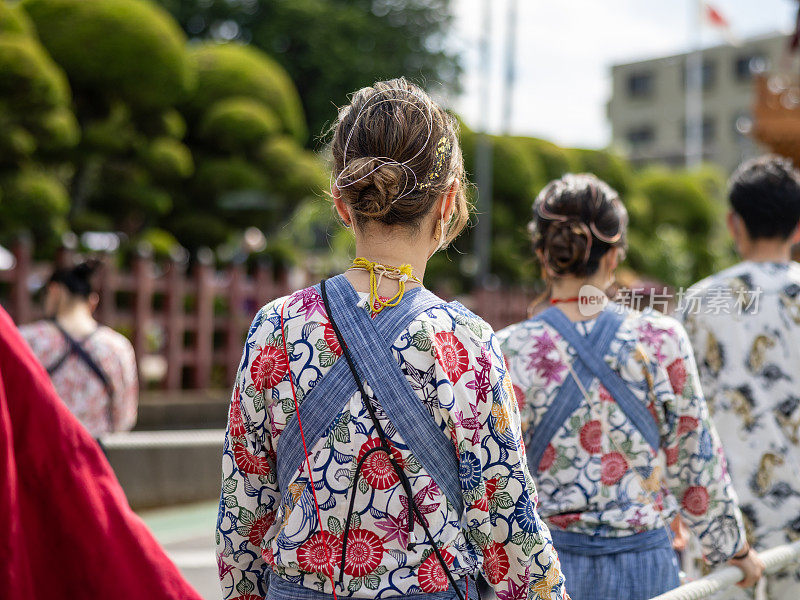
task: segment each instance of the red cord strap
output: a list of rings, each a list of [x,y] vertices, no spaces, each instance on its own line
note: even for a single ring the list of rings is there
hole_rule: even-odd
[[[283,347],[287,362],[287,366],[289,366],[288,373],[292,391],[297,419],[304,451],[306,467],[311,486],[313,498],[317,514],[320,531],[322,530],[322,522],[321,513],[317,499],[314,481],[310,462],[309,455],[303,430],[293,377],[291,371],[286,339],[284,311],[287,302],[284,302],[281,308],[281,330],[283,341]],[[327,556],[329,563],[329,572],[327,574],[331,582],[334,600],[337,600],[336,587],[333,579],[332,560],[332,556]],[[326,551],[329,555],[332,551],[330,547],[326,546]]]

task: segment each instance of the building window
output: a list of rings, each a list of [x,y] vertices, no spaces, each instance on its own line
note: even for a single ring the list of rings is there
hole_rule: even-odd
[[[717,76],[717,66],[715,61],[709,59],[704,61],[703,60],[701,80],[702,78],[702,87],[703,91],[710,91],[715,87]],[[684,66],[682,72],[682,77],[684,88],[686,87],[687,77],[686,63],[684,61]]]
[[[734,62],[734,75],[737,81],[744,82],[749,81],[754,73],[760,73],[767,70],[767,62],[765,57],[760,54],[739,55]]]
[[[715,141],[716,135],[716,120],[712,117],[707,116],[703,118],[702,131],[703,143],[704,145],[711,144]],[[683,119],[680,124],[681,130],[681,137],[685,142],[686,136],[686,123]]]
[[[655,134],[653,126],[649,125],[643,125],[629,129],[626,136],[628,142],[632,148],[637,149],[641,147],[652,143],[655,138]]]
[[[632,73],[628,78],[628,93],[631,98],[644,98],[652,95],[654,86],[654,77],[652,73],[648,72]]]

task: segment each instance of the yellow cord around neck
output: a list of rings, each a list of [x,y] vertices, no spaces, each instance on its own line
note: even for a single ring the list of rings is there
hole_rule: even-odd
[[[374,262],[362,257],[354,259],[351,269],[368,271],[370,278],[370,294],[369,299],[371,309],[376,313],[381,312],[384,308],[398,306],[405,292],[405,282],[411,280],[422,285],[422,281],[414,275],[412,266],[408,264],[397,267]],[[399,290],[395,296],[387,300],[382,299],[379,295],[378,290],[383,277],[398,281]]]

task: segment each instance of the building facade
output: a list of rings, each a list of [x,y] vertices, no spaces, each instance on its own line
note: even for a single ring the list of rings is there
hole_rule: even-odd
[[[612,146],[627,156],[635,164],[660,163],[679,167],[685,163],[685,90],[687,53],[666,57],[612,66],[612,96],[606,109],[612,128]],[[727,172],[732,172],[740,162],[765,150],[753,141],[749,135],[752,127],[753,77],[755,73],[786,68],[787,36],[775,34],[746,40],[737,46],[723,45],[704,49],[702,53],[703,107],[703,160],[719,165]]]

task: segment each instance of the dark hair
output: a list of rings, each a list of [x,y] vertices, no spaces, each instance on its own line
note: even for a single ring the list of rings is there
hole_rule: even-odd
[[[589,276],[598,271],[600,258],[612,247],[626,248],[627,212],[621,202],[618,193],[607,184],[592,174],[566,174],[562,178],[549,182],[535,200],[533,207],[534,216],[528,227],[532,237],[534,250],[541,250],[541,261],[546,272],[554,276],[568,275]]]
[[[64,267],[56,269],[50,277],[49,282],[63,285],[72,295],[84,298],[88,298],[94,291],[92,283],[93,276],[101,264],[98,260],[89,260],[70,267]]]
[[[453,217],[449,223],[445,241],[449,243],[462,231],[469,219],[469,207],[464,190],[466,184],[461,150],[459,146],[457,121],[436,103],[420,88],[401,77],[363,88],[354,93],[350,104],[340,110],[331,145],[335,179],[343,200],[352,208],[358,225],[372,219],[388,225],[401,224],[411,227],[417,227],[443,193],[447,191],[457,177],[461,182]]]
[[[788,238],[796,228],[800,219],[800,174],[789,159],[774,155],[766,155],[744,162],[731,177],[729,187],[729,197],[732,208],[742,219],[751,238]]]

